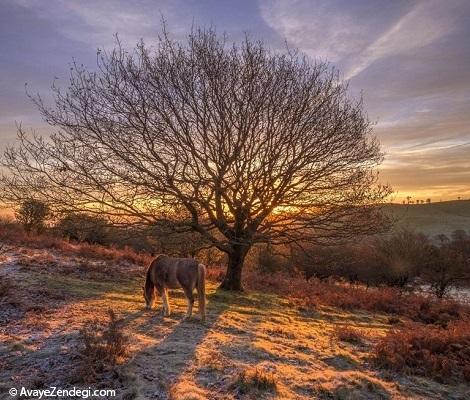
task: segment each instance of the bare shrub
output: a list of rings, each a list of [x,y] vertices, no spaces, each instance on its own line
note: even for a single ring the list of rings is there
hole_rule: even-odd
[[[434,248],[433,256],[431,261],[423,274],[424,279],[430,284],[432,292],[439,298],[446,296],[452,287],[470,282],[470,236],[464,231],[458,230],[452,233],[451,239],[444,235],[438,235],[439,245]]]
[[[283,254],[285,248],[278,246],[274,247],[270,245],[268,245],[261,248],[257,249],[256,256],[256,268],[262,273],[268,274],[283,271],[287,271],[292,270],[291,263],[286,254]]]
[[[81,330],[79,336],[79,363],[78,374],[79,380],[86,382],[94,381],[98,375],[112,368],[123,360],[127,356],[128,352],[127,348],[129,339],[123,332],[123,320],[117,318],[113,310],[108,310],[109,320],[108,325],[101,325],[97,320],[87,323]]]
[[[394,330],[389,332],[375,347],[375,361],[379,366],[399,372],[430,377],[442,382],[463,381],[470,382],[470,321],[457,321],[452,323],[446,328],[432,326],[410,325],[399,331]]]

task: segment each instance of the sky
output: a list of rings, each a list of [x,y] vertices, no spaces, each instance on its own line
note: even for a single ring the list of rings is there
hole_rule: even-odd
[[[363,95],[365,108],[387,157],[380,168],[380,180],[394,187],[394,201],[402,201],[407,195],[417,199],[447,200],[470,197],[470,0],[424,0],[420,1],[386,0],[195,0],[191,1],[175,0],[0,0],[0,150],[15,141],[17,123],[47,136],[50,131],[26,95],[25,83],[29,92],[40,93],[48,100],[52,83],[65,87],[72,58],[92,68],[96,65],[96,49],[113,47],[116,32],[125,45],[131,47],[141,39],[150,45],[161,28],[162,15],[167,23],[167,29],[176,39],[183,39],[192,26],[214,26],[218,32],[227,34],[230,41],[238,41],[248,32],[252,38],[262,40],[272,49],[282,51],[286,43],[315,59],[327,60],[340,71],[343,78],[349,81],[351,96]]]

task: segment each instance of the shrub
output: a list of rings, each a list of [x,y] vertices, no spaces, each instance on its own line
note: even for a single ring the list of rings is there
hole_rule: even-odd
[[[18,210],[16,211],[15,216],[17,220],[24,228],[26,232],[30,232],[34,230],[38,233],[44,230],[45,224],[46,219],[50,216],[50,211],[48,205],[41,201],[33,199],[28,199],[23,202]]]
[[[381,283],[402,288],[411,283],[414,278],[420,275],[421,272],[429,263],[433,253],[433,246],[427,237],[423,234],[404,230],[395,234],[388,238],[378,239],[374,242],[375,252],[375,262],[381,273],[382,279]]]
[[[107,222],[105,218],[98,216],[81,213],[71,213],[66,215],[56,223],[56,228],[60,235],[68,239],[80,242],[87,242],[93,244],[103,244],[107,243]]]
[[[430,377],[442,382],[461,381],[470,382],[470,321],[454,321],[446,328],[432,326],[410,325],[399,331],[394,330],[389,332],[375,347],[375,362],[381,367],[400,372]]]
[[[110,369],[124,358],[127,354],[128,337],[123,334],[123,320],[117,318],[113,310],[108,310],[109,321],[106,326],[101,325],[98,321],[88,322],[81,330],[79,336],[79,380],[87,382],[95,380],[98,374]]]
[[[234,382],[234,386],[240,394],[245,394],[258,391],[261,392],[276,392],[277,388],[276,380],[274,374],[270,372],[266,372],[259,368],[251,368],[242,371],[238,376]]]
[[[355,344],[362,344],[364,341],[364,337],[362,333],[358,330],[347,326],[338,326],[335,330],[334,334],[340,341],[347,342]]]
[[[315,246],[299,249],[292,249],[292,262],[300,269],[307,280],[313,277],[324,279],[331,277],[342,278],[350,282],[360,282],[370,285],[384,285],[403,288],[411,283],[415,277],[419,275],[420,271],[429,264],[433,247],[425,235],[402,231],[386,238],[364,240],[359,243],[351,243],[338,246]]]

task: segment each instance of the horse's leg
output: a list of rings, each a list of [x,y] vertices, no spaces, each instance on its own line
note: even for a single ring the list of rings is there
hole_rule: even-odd
[[[192,314],[192,309],[194,302],[194,300],[193,291],[188,288],[183,287],[184,292],[187,300],[187,309],[186,318],[190,318]]]
[[[163,288],[162,293],[162,299],[164,311],[164,316],[170,316],[171,312],[171,311],[168,299],[168,293],[167,288]]]

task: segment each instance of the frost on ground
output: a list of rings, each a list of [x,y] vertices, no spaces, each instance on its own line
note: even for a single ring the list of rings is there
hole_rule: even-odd
[[[208,316],[206,324],[201,324],[198,319],[184,320],[186,302],[181,292],[175,290],[169,297],[174,310],[171,317],[162,318],[159,303],[153,311],[144,310],[141,288],[144,268],[130,263],[90,259],[45,249],[13,248],[0,256],[0,393],[5,393],[11,387],[43,388],[53,386],[64,388],[74,386],[117,389],[119,399],[271,399],[470,399],[467,385],[445,385],[425,378],[407,377],[378,370],[371,362],[372,346],[392,328],[389,316],[360,312],[347,312],[329,307],[320,307],[314,312],[308,312],[275,295],[253,292],[237,295],[217,290],[214,282],[208,284]],[[127,357],[85,382],[80,374],[80,331],[86,323],[106,325],[111,308],[122,320],[123,332],[128,339]]]

